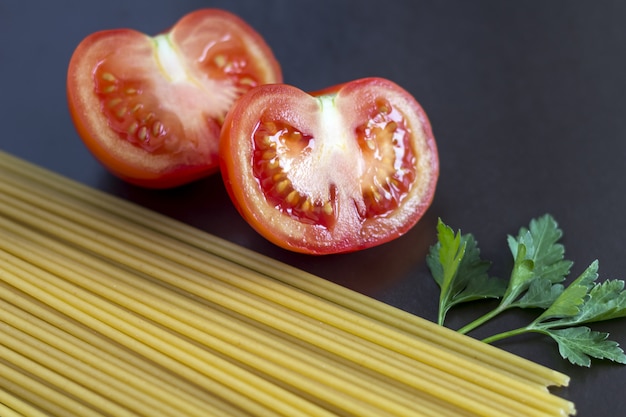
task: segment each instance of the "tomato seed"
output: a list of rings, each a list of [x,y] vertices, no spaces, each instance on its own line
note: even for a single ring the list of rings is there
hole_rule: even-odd
[[[275,187],[275,188],[278,193],[283,194],[291,184],[289,180],[287,179],[285,179],[275,184],[277,185]]]
[[[252,86],[256,86],[257,84],[256,80],[253,79],[249,77],[243,77],[239,80],[239,84],[252,87]]]
[[[122,119],[124,115],[125,115],[127,111],[127,107],[126,106],[122,106],[117,110],[115,114],[120,119]]]
[[[270,170],[275,170],[279,168],[280,166],[278,158],[274,158],[270,160],[269,161],[267,164],[267,168]]]
[[[384,129],[384,131],[388,134],[392,135],[398,127],[397,123],[393,121],[391,121],[387,123]]]
[[[122,101],[122,99],[118,97],[117,97],[115,98],[114,98],[109,101],[108,101],[107,105],[109,108],[113,108],[120,104]]]
[[[259,141],[259,145],[265,148],[272,146],[273,144],[269,135],[262,135]]]
[[[156,121],[152,126],[152,135],[156,137],[157,136],[158,136],[162,133],[163,129],[163,125],[160,121]]]
[[[225,56],[221,54],[219,54],[215,56],[214,60],[213,60],[215,65],[219,68],[224,68],[227,62],[227,60]]]
[[[141,121],[145,124],[156,116],[155,115],[153,112],[149,112]]]
[[[275,123],[273,122],[265,122],[263,126],[264,126],[265,130],[271,135],[275,135],[278,131],[278,129]]]
[[[263,153],[260,157],[264,160],[270,160],[274,159],[276,155],[276,151],[274,149],[270,148],[264,152]]]
[[[376,102],[377,110],[380,114],[385,115],[389,114],[390,112],[390,105],[388,101],[384,99],[378,99]]]
[[[302,204],[301,205],[301,209],[305,212],[307,212],[311,210],[313,206],[309,198],[306,198]]]
[[[286,179],[286,175],[284,172],[280,171],[281,172],[276,173],[273,175],[272,176],[272,181],[275,183],[277,183],[281,181]]]
[[[116,77],[111,73],[107,72],[103,72],[105,73],[102,73],[101,78],[105,81],[112,82],[116,81]]]
[[[137,122],[134,122],[130,124],[127,130],[127,133],[132,136],[134,136],[137,132],[139,128],[139,126]]]
[[[147,139],[147,130],[146,126],[142,126],[139,130],[137,136],[139,140],[143,142],[144,141]]]
[[[286,202],[294,206],[299,202],[300,198],[300,196],[298,192],[294,190],[293,190],[287,195],[286,200]]]

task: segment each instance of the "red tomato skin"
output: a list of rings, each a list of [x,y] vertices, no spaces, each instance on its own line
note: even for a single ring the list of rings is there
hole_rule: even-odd
[[[237,210],[253,229],[272,243],[287,250],[312,255],[323,255],[353,252],[384,244],[405,234],[420,220],[433,201],[439,176],[439,156],[431,124],[424,110],[411,94],[393,82],[382,78],[371,77],[339,84],[311,93],[307,93],[293,86],[282,84],[258,86],[239,98],[227,116],[222,129],[220,148],[220,168],[226,189]],[[264,205],[262,199],[249,197],[256,185],[251,184],[250,157],[235,158],[238,153],[246,154],[244,142],[250,137],[250,125],[245,122],[248,114],[251,120],[267,109],[282,108],[296,119],[306,119],[314,105],[304,103],[310,97],[346,95],[351,92],[365,91],[376,86],[405,102],[413,113],[411,119],[418,122],[412,128],[418,129],[423,140],[422,149],[426,155],[421,164],[427,166],[427,182],[421,185],[422,195],[419,201],[405,201],[409,208],[395,218],[395,214],[380,217],[378,225],[364,220],[361,230],[355,231],[356,236],[344,235],[335,240],[317,232],[320,228],[312,227],[304,233],[293,233],[282,224],[285,219],[276,213],[272,216],[262,213],[258,206]]]
[[[106,118],[102,114],[93,83],[97,64],[114,51],[122,46],[152,42],[152,37],[131,29],[113,29],[96,32],[88,36],[79,43],[71,58],[68,69],[66,90],[70,115],[78,134],[86,147],[99,162],[114,175],[129,183],[143,187],[159,189],[176,187],[202,178],[219,171],[218,146],[221,124],[221,120],[207,120],[205,127],[207,133],[198,141],[199,145],[195,148],[190,144],[187,150],[176,155],[155,155],[150,152],[129,146],[121,138],[117,143]],[[236,15],[219,9],[201,9],[184,16],[164,33],[191,31],[196,27],[209,19],[228,25],[238,32],[233,34],[245,36],[246,42],[254,46],[257,60],[254,64],[258,70],[259,83],[282,82],[281,68],[272,51],[261,36]],[[186,141],[184,133],[181,142]]]

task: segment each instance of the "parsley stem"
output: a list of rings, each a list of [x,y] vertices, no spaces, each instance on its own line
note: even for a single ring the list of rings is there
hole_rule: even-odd
[[[537,325],[536,320],[526,326],[511,330],[492,335],[486,338],[482,339],[482,342],[489,344],[503,339],[531,332],[549,335],[549,332],[542,326]]]
[[[500,308],[496,308],[471,322],[459,329],[458,332],[462,334],[466,334],[475,329],[479,327],[499,314],[505,310]]]
[[[443,308],[441,306],[441,302],[438,311],[438,319],[437,321],[438,325],[442,326],[444,324],[445,318],[445,312]]]
[[[488,337],[481,340],[485,343],[490,343],[510,337],[522,334],[531,331],[533,331],[527,326],[499,333]]]

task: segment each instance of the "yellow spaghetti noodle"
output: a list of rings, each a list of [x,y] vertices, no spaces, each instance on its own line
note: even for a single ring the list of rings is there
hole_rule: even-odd
[[[550,393],[547,386],[568,384],[566,376],[228,242],[141,207],[90,188],[0,152],[0,406],[0,411],[17,415],[281,416],[561,416],[575,413],[573,404]]]

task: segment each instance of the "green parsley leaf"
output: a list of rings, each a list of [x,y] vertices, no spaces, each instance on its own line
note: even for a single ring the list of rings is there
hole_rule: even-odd
[[[517,301],[511,304],[511,307],[526,308],[542,308],[544,309],[550,307],[554,301],[562,292],[565,287],[561,284],[552,284],[549,280],[540,278],[533,280],[525,294]]]
[[[604,282],[596,284],[589,293],[589,301],[584,304],[577,319],[578,323],[588,323],[626,317],[626,291],[624,291],[624,281],[618,280],[608,280]]]
[[[539,218],[531,220],[528,228],[522,227],[519,231],[517,238],[508,235],[507,241],[514,259],[514,264],[508,284],[499,304],[496,308],[458,330],[464,334],[473,330],[507,310],[513,308],[546,308],[559,296],[563,289],[560,283],[564,281],[572,266],[572,262],[564,259],[564,246],[558,242],[563,234],[556,221],[549,215],[545,215]]]
[[[542,279],[554,283],[563,282],[568,274],[573,263],[564,259],[564,246],[558,242],[562,237],[563,233],[552,216],[545,215],[539,218],[530,221],[529,228],[522,227],[519,231],[517,239],[508,236],[508,244],[516,264],[529,260],[533,262],[533,274],[523,276],[523,280],[512,277],[509,287],[512,294],[520,294],[528,288],[535,279]],[[525,256],[519,257],[520,245],[526,249]]]
[[[509,245],[514,258],[517,252],[515,248],[521,243],[525,245],[527,249],[527,258],[534,262],[536,275],[543,277],[555,283],[562,282],[569,272],[572,265],[571,261],[564,260],[564,246],[557,242],[562,238],[563,233],[554,218],[551,215],[547,214],[539,218],[530,220],[529,228],[521,228],[516,242],[511,236],[508,237]]]
[[[626,364],[626,356],[623,351],[616,342],[607,339],[608,333],[599,332],[593,331],[586,327],[573,327],[564,329],[548,330],[545,333],[554,339],[558,344],[560,354],[565,359],[569,360],[572,364],[589,367],[591,364],[591,358],[612,360],[619,363]]]
[[[426,261],[436,282],[440,288],[439,312],[438,321],[442,325],[448,310],[456,304],[486,298],[497,298],[501,297],[507,284],[502,280],[490,277],[488,273],[491,264],[481,259],[479,250],[474,236],[470,234],[462,235],[460,231],[456,233],[439,219],[437,228],[438,232],[438,242],[430,248]]]
[[[578,326],[583,323],[622,317],[626,316],[626,294],[623,281],[609,281],[601,284],[595,282],[598,277],[598,261],[596,260],[577,278],[568,286],[564,288],[543,313],[527,326],[495,335],[483,340],[489,343],[494,341],[528,332],[536,332],[548,335],[557,342],[560,354],[572,363],[583,366],[590,366],[591,358],[607,359],[626,364],[626,355],[616,342],[607,340],[608,334],[595,332],[586,327]],[[545,282],[544,286],[550,285],[555,286]]]
[[[513,253],[515,261],[507,289],[506,290],[503,297],[500,308],[503,310],[509,306],[518,296],[528,288],[529,288],[535,276],[535,262],[527,257],[527,246],[523,243],[519,242],[515,242],[515,250]]]
[[[537,318],[537,322],[545,321],[551,319],[573,317],[577,315],[581,312],[581,306],[585,303],[587,294],[589,292],[598,276],[598,262],[594,261],[580,276],[562,291],[547,310]]]
[[[572,363],[583,366],[590,366],[591,358],[608,359],[626,365],[626,355],[616,342],[608,340],[608,334],[594,331],[581,324],[626,317],[626,294],[624,280],[607,280],[601,283],[597,283],[599,263],[595,261],[566,287],[563,283],[570,271],[573,262],[564,259],[564,247],[559,242],[563,234],[554,220],[549,214],[531,221],[528,228],[521,228],[516,238],[508,236],[507,241],[514,259],[511,275],[505,287],[504,281],[488,276],[488,270],[491,264],[481,259],[477,243],[471,234],[455,233],[439,219],[438,228],[439,241],[431,247],[427,262],[433,276],[441,288],[440,307],[440,325],[451,307],[460,303],[489,297],[501,299],[496,308],[459,329],[459,333],[468,333],[509,308],[536,308],[544,310],[535,320],[523,327],[503,332],[482,340],[487,343],[529,332],[537,332],[548,336],[557,342],[560,354]]]

